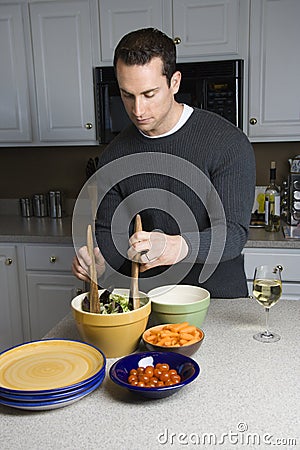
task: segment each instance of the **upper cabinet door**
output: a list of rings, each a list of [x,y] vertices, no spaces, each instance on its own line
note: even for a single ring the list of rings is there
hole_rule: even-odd
[[[6,4],[0,4],[0,107],[0,142],[31,142],[31,123],[28,90],[28,81],[26,64],[23,21],[22,12],[22,6],[15,4],[10,5]]]
[[[299,21],[300,17],[300,0],[254,0],[251,4],[249,68],[249,101],[248,134],[252,141],[300,141],[300,59],[299,55],[300,29]]]
[[[173,37],[178,43],[178,54],[179,58],[186,57],[192,57],[196,58],[203,57],[237,56],[244,57],[244,50],[248,41],[248,30],[249,4],[248,0],[173,0]]]
[[[163,29],[163,4],[164,0],[128,0],[124,1],[116,0],[100,0],[100,22],[101,44],[101,60],[108,65],[112,64],[114,50],[121,37],[129,32],[140,28],[155,27],[159,29]]]
[[[95,141],[95,126],[93,88],[92,59],[92,45],[89,0],[84,0],[73,1],[47,2],[29,4],[32,34],[34,65],[39,127],[39,138],[40,142],[53,141]]]

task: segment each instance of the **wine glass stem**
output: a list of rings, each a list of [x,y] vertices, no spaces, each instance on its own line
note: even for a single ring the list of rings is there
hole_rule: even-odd
[[[266,329],[264,333],[264,334],[268,336],[272,334],[270,333],[269,328],[269,309],[271,308],[265,308],[266,316],[266,326],[265,324]]]

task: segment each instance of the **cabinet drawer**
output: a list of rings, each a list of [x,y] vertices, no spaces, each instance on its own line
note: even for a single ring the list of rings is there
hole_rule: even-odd
[[[279,264],[283,266],[282,279],[283,281],[296,282],[300,282],[300,273],[299,269],[300,265],[300,249],[291,249],[287,250],[283,249],[265,249],[244,249],[245,269],[247,279],[252,280],[254,273],[255,266],[267,264],[275,265]]]
[[[25,246],[25,259],[26,269],[31,270],[63,271],[70,272],[73,258],[75,254],[73,247],[69,246]]]

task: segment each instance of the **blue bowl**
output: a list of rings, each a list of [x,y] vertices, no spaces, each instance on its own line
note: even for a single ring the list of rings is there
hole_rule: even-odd
[[[148,398],[157,399],[167,397],[177,392],[185,386],[195,380],[200,373],[200,367],[193,359],[181,354],[169,352],[143,352],[139,353],[131,354],[120,359],[114,363],[109,372],[110,377],[113,382],[122,387],[127,389],[135,394]],[[131,369],[139,367],[154,366],[159,363],[168,363],[171,369],[176,369],[181,378],[181,382],[174,385],[155,388],[149,388],[130,385],[127,380]]]

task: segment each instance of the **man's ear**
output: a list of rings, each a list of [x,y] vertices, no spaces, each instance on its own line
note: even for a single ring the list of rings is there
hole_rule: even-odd
[[[170,86],[173,91],[173,92],[175,95],[178,91],[180,86],[181,78],[181,72],[177,71],[172,75]]]

